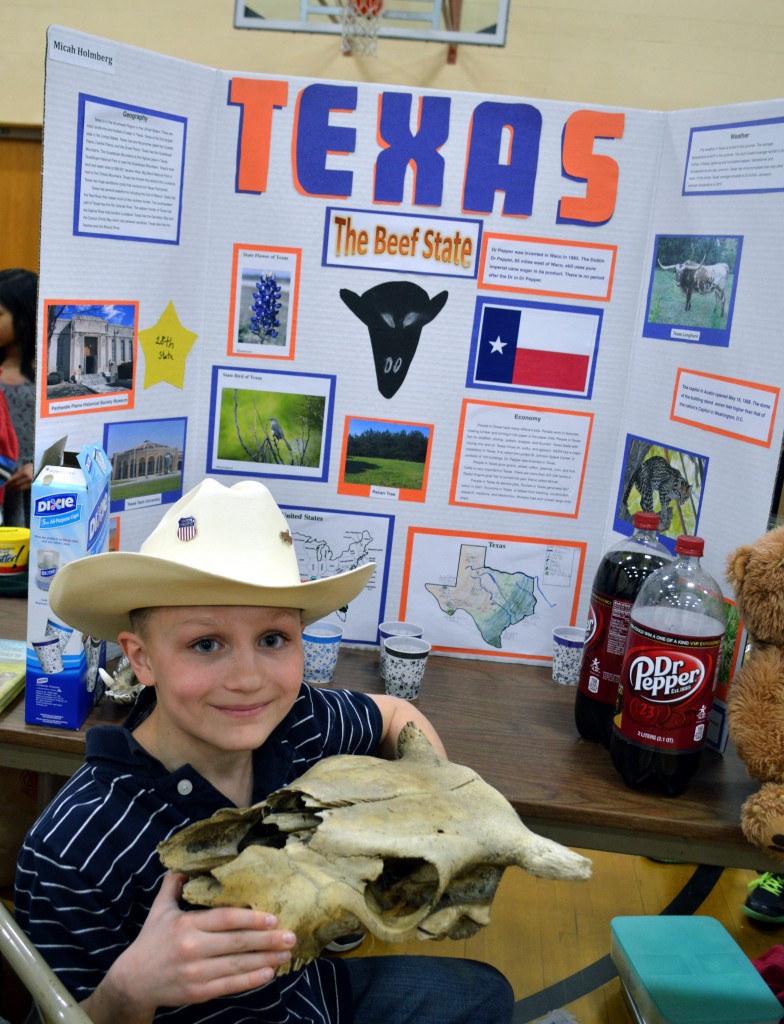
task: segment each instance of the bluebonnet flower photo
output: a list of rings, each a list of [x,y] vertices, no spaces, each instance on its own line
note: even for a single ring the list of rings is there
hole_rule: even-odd
[[[264,272],[256,284],[253,296],[253,302],[250,308],[251,312],[250,327],[251,332],[259,336],[262,341],[275,340],[278,336],[278,329],[281,325],[278,316],[282,304],[280,300],[282,290],[274,273]]]
[[[289,344],[290,323],[289,316],[291,293],[291,276],[289,272],[261,268],[257,263],[248,265],[242,269],[240,291],[238,298],[238,319],[236,325],[236,343],[248,352],[261,346],[283,349]]]
[[[301,250],[277,246],[236,243],[233,248],[229,318],[229,336],[228,355],[272,358],[290,361],[295,356]]]

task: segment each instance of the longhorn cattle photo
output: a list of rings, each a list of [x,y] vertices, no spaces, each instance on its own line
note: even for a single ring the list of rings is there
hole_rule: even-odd
[[[730,324],[733,294],[740,253],[740,239],[734,236],[658,236],[654,256],[647,319],[648,324],[700,329],[726,332]],[[705,338],[695,337],[681,340],[708,340]]]
[[[707,266],[703,263],[697,264],[692,261],[664,266],[659,260],[659,266],[664,270],[674,270],[676,283],[685,296],[685,309],[690,311],[692,294],[696,291],[700,294],[714,293],[716,300],[715,308],[721,307],[721,316],[725,316],[725,305],[726,291],[729,273],[729,266],[725,263],[713,264]]]

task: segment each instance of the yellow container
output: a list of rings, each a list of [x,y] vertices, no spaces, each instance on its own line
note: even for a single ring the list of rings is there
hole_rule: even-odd
[[[30,529],[19,527],[6,527],[0,526],[0,577],[6,577],[26,572],[28,567],[28,560],[30,540]]]

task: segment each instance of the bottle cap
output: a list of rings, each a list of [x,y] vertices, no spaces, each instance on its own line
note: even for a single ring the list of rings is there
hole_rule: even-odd
[[[680,535],[676,540],[675,549],[676,554],[682,554],[688,556],[694,556],[701,557],[704,552],[704,539],[697,536]]]
[[[639,511],[634,514],[633,523],[635,529],[648,530],[657,530],[660,522],[660,518],[658,513],[652,513]]]

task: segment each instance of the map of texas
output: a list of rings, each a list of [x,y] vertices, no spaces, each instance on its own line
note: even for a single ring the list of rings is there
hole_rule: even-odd
[[[502,634],[506,629],[534,613],[537,600],[533,593],[535,578],[521,572],[509,573],[486,565],[487,547],[463,544],[460,548],[455,585],[428,583],[424,586],[436,599],[442,611],[451,616],[458,610],[464,610],[471,616],[486,643],[500,649]]]

